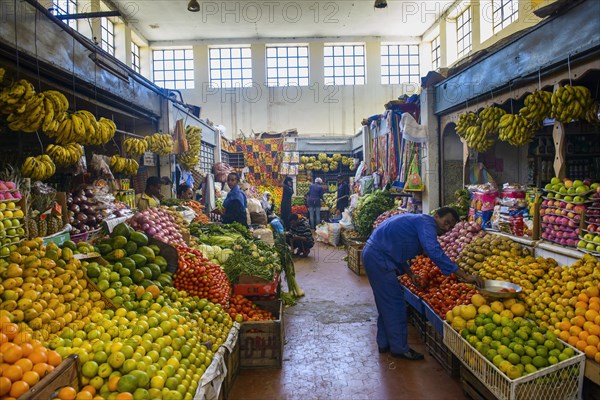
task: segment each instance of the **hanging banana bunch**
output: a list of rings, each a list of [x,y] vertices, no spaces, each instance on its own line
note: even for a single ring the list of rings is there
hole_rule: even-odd
[[[0,67],[0,82],[1,84],[3,80],[5,75],[5,69]]]
[[[35,94],[35,90],[32,84],[26,80],[22,79],[1,90],[0,93],[0,113],[8,115],[14,113],[22,113],[24,112],[28,102]]]
[[[188,143],[188,151],[177,155],[176,157],[177,161],[185,170],[190,171],[196,166],[197,166],[200,160],[199,155],[200,155],[201,141],[202,137],[201,136],[202,129],[196,126],[188,126],[185,131],[186,138]]]
[[[479,152],[484,152],[490,149],[494,145],[494,140],[492,137],[488,137],[486,133],[482,128],[477,114],[473,112],[468,112],[460,115],[457,123],[456,130],[457,134],[464,139],[469,147]],[[489,112],[490,120],[493,112]],[[487,117],[484,121],[488,121]]]
[[[46,152],[57,166],[64,166],[71,165],[77,163],[84,153],[83,147],[80,145],[75,143],[71,143],[64,146],[52,144],[48,145],[46,149]]]
[[[492,106],[488,106],[483,109],[478,115],[476,123],[481,126],[483,133],[488,136],[498,136],[498,129],[501,117],[507,113],[504,110],[498,107]]]
[[[524,107],[519,110],[519,115],[530,121],[539,122],[543,121],[546,118],[550,117],[552,106],[551,102],[552,92],[537,90],[525,97],[524,103]]]
[[[172,154],[173,150],[173,139],[170,134],[164,134],[156,133],[145,138],[145,139],[148,144],[148,148],[153,152],[158,154],[162,156],[166,156]]]
[[[520,115],[506,114],[500,118],[499,133],[499,139],[505,141],[514,146],[521,146],[529,143],[533,140],[538,130],[542,127],[541,122],[537,122],[529,121]]]
[[[42,155],[33,157],[27,157],[24,162],[21,168],[21,174],[25,177],[29,178],[35,181],[42,181],[47,179],[54,175],[56,171],[56,167],[53,161],[46,153]]]
[[[137,159],[148,150],[148,144],[145,140],[134,138],[126,138],[123,142],[123,146],[127,154],[129,154],[133,159]]]
[[[137,174],[139,166],[138,162],[132,159],[126,158],[121,157],[117,155],[112,155],[110,162],[110,168],[113,173],[124,173],[127,175],[133,175]]]
[[[551,113],[553,118],[560,122],[567,123],[574,119],[578,119],[584,117],[586,114],[593,101],[589,89],[583,86],[578,86],[564,85],[566,86],[558,87],[553,93],[551,99],[552,108]]]

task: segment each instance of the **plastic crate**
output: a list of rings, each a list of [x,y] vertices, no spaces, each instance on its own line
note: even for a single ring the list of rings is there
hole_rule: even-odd
[[[348,246],[347,250],[348,254],[348,262],[347,260],[348,268],[358,275],[364,275],[365,273],[363,266],[362,257],[362,251],[366,243],[353,243]]]
[[[407,307],[407,318],[409,323],[415,327],[420,336],[423,341],[425,341],[426,335],[426,328],[427,322],[423,314],[416,310],[409,304]]]
[[[278,290],[280,274],[276,273],[272,282],[261,278],[244,275],[240,276],[239,282],[233,285],[233,295],[240,295],[255,298],[276,296]]]
[[[425,314],[427,320],[439,334],[443,337],[444,335],[444,320],[425,302],[423,302],[424,306]]]
[[[444,322],[444,342],[472,374],[496,397],[500,400],[571,400],[580,399],[582,395],[585,361],[585,355],[566,343],[561,342],[574,350],[575,354],[572,358],[542,369],[536,372],[514,380],[510,379],[485,357],[477,351],[457,332],[448,324]]]
[[[457,358],[444,343],[443,339],[443,335],[438,332],[430,323],[425,323],[425,343],[428,351],[439,363],[449,375],[454,377],[459,376],[460,370],[460,362]]]

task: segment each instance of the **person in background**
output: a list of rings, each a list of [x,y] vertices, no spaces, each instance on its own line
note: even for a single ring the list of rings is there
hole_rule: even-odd
[[[323,200],[324,190],[322,184],[323,182],[321,178],[316,178],[314,183],[310,185],[309,190],[307,196],[307,204],[309,211],[310,228],[314,230],[320,223],[321,201]]]
[[[280,207],[281,219],[283,223],[286,230],[290,230],[290,225],[289,220],[292,213],[292,197],[294,193],[293,186],[293,179],[289,176],[284,179],[283,186],[283,191],[281,203]]]
[[[158,207],[160,204],[161,192],[162,180],[158,177],[154,176],[148,178],[146,182],[146,187],[144,193],[136,195],[136,206],[138,211],[142,211],[148,208],[154,207]]]
[[[290,227],[288,235],[288,242],[292,248],[293,253],[295,250],[295,255],[305,257],[309,255],[311,249],[314,245],[314,241],[310,227],[307,219],[296,214],[291,214],[289,219]]]
[[[412,272],[408,263],[419,254],[424,252],[441,270],[446,275],[455,274],[460,280],[482,286],[483,282],[480,276],[467,274],[448,258],[438,242],[437,237],[451,230],[459,220],[458,213],[452,208],[442,207],[432,216],[424,214],[404,214],[390,218],[377,227],[370,236],[363,250],[362,257],[365,270],[372,288],[378,313],[376,339],[380,354],[390,352],[393,357],[415,360],[424,359],[423,355],[409,348],[407,340],[407,325],[406,306],[402,290],[397,277],[406,273],[417,287],[423,287],[426,282],[422,282]]]
[[[177,197],[178,199],[187,200],[192,200],[194,195],[193,188],[186,184],[180,184],[177,190]]]
[[[337,212],[341,215],[345,210],[348,207],[349,203],[350,189],[348,184],[343,176],[339,175],[338,178],[338,186],[337,195],[336,208]]]
[[[247,210],[247,201],[246,196],[240,188],[239,185],[239,175],[235,172],[230,172],[227,177],[227,183],[230,189],[229,193],[223,203],[224,211],[222,218],[223,223],[227,224],[237,222],[247,227],[248,225],[246,208]]]
[[[261,205],[265,212],[268,218],[273,216],[274,214],[274,205],[271,193],[267,191],[266,190],[263,194],[261,201]]]

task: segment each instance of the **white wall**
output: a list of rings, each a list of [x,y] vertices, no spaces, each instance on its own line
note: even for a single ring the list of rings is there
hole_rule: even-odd
[[[202,106],[202,115],[227,127],[227,136],[231,138],[242,131],[247,134],[252,132],[273,131],[278,132],[295,127],[301,135],[355,135],[360,128],[361,119],[383,112],[385,103],[406,93],[410,95],[417,89],[419,85],[381,85],[380,69],[380,46],[382,41],[376,38],[365,42],[366,51],[367,77],[365,85],[324,87],[323,81],[323,47],[328,41],[309,42],[310,85],[302,87],[266,87],[265,82],[265,43],[252,43],[253,87],[238,89],[214,89],[209,87],[208,54],[208,45],[194,45],[195,79],[195,90],[182,90],[185,102]],[[429,70],[430,61],[427,66],[421,66],[421,75],[425,75]]]

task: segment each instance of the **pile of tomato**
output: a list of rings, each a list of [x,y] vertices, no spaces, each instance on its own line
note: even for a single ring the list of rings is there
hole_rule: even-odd
[[[417,275],[422,287],[418,289],[406,274],[400,278],[400,282],[414,293],[425,300],[432,309],[441,317],[445,318],[447,312],[458,305],[469,304],[471,297],[478,292],[473,286],[459,282],[455,275],[445,276],[429,257],[418,256],[411,265],[412,272]]]
[[[270,312],[259,308],[253,302],[242,295],[234,295],[230,300],[230,306],[228,310],[229,315],[238,322],[249,321],[264,321],[277,319]]]
[[[183,246],[178,246],[177,249],[179,254],[178,269],[174,275],[173,283],[175,288],[186,291],[191,296],[196,296],[220,304],[224,307],[228,307],[231,293],[231,286],[227,276],[223,271],[219,265],[211,262],[205,257],[201,251]]]

